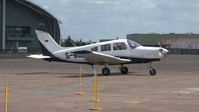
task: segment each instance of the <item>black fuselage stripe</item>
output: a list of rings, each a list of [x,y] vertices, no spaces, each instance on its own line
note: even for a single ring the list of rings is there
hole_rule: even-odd
[[[93,65],[95,63],[87,62],[77,62],[69,61],[62,59],[58,58],[55,56],[49,51],[45,48],[46,47],[41,44],[43,43],[40,43],[40,44],[42,48],[42,52],[43,50],[44,55],[49,56],[52,58],[45,59],[43,60],[50,61],[62,62],[73,63],[85,64],[89,64]],[[123,63],[126,64],[130,64],[143,63],[147,63],[155,61],[160,61],[160,59],[158,58],[139,58],[131,57],[127,57],[115,56],[120,58],[123,59],[127,59],[131,60],[131,62]],[[113,65],[118,65],[116,64],[110,64]]]

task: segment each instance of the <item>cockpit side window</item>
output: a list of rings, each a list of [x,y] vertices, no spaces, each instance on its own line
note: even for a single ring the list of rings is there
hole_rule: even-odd
[[[126,50],[127,48],[126,44],[123,42],[119,42],[121,43],[114,43],[113,46],[113,50]]]
[[[98,51],[98,46],[91,48],[91,51]]]
[[[107,44],[105,45],[101,45],[101,51],[111,51],[111,44]]]
[[[139,46],[141,46],[141,45],[133,41],[129,40],[127,40],[127,42],[131,49],[132,48],[133,49]]]

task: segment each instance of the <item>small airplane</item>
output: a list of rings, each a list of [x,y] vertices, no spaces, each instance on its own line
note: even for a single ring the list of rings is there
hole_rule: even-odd
[[[39,41],[41,45],[41,47],[43,54],[39,55],[34,55],[26,56],[32,58],[43,59],[50,62],[52,61],[65,62],[73,63],[88,64],[92,66],[93,68],[93,65],[104,65],[104,67],[102,70],[102,74],[105,75],[109,75],[111,70],[107,67],[110,65],[121,65],[120,70],[122,74],[127,74],[128,72],[128,68],[123,65],[127,64],[148,63],[149,63],[150,67],[150,68],[149,72],[151,76],[156,75],[156,71],[152,66],[151,62],[158,61],[163,57],[169,52],[167,49],[161,47],[146,47],[139,44],[131,40],[125,39],[121,39],[103,42],[88,45],[82,46],[68,47],[62,47],[56,43],[54,39],[50,36],[50,34],[44,31],[38,30],[36,30],[36,34]]]

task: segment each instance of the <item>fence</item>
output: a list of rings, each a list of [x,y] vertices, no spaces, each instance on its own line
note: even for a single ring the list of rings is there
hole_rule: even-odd
[[[97,102],[100,100],[97,100],[97,74],[95,70],[94,71],[94,76],[83,82],[81,82],[81,76],[82,72],[86,72],[84,70],[80,68],[79,73],[79,84],[76,84],[75,86],[68,88],[59,90],[51,91],[37,91],[29,90],[21,88],[15,87],[11,85],[9,85],[6,83],[5,85],[1,86],[0,85],[0,89],[6,88],[5,89],[5,112],[7,112],[7,100],[8,94],[7,96],[8,90],[8,88],[20,91],[31,93],[44,93],[42,94],[46,93],[44,94],[57,93],[64,92],[78,88],[79,88],[79,92],[78,92],[79,94],[77,95],[84,95],[81,92],[81,86],[82,86],[93,80],[94,80],[94,97],[95,107],[90,109],[93,110],[102,110],[102,108],[98,108],[97,106]]]

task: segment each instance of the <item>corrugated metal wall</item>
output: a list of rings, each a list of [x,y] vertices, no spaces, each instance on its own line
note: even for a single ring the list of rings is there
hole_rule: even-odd
[[[2,48],[2,16],[3,18],[2,11],[2,0],[0,0],[0,52]]]
[[[198,56],[199,52],[199,38],[164,38],[166,39],[161,39],[160,43],[168,49],[170,54],[197,54]]]
[[[166,39],[161,39],[160,44],[161,42],[161,44],[166,46],[166,48],[170,48],[181,49],[199,49],[199,38],[189,38],[191,39],[187,38],[164,38]]]
[[[127,39],[133,40],[145,46],[159,46],[158,43],[159,41],[162,45],[162,47],[168,48],[170,52],[168,53],[173,54],[199,54],[199,34],[185,33],[180,34],[178,33],[162,34],[152,33],[150,34],[129,34],[127,35]]]

